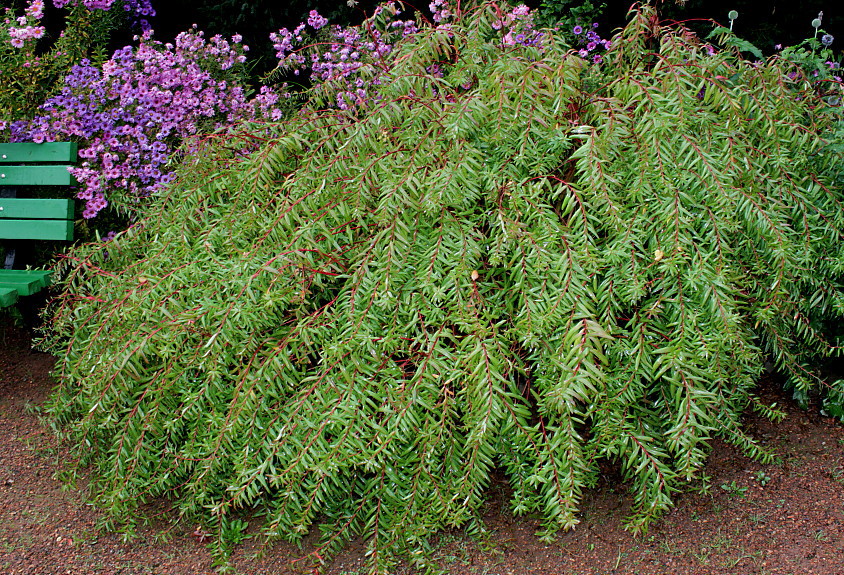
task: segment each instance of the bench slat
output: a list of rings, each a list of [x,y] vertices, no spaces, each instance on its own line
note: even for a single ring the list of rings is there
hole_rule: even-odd
[[[0,270],[0,288],[13,289],[21,296],[31,295],[41,290],[50,285],[50,280],[51,272],[47,270],[5,270]]]
[[[0,219],[0,238],[5,239],[25,239],[58,240],[71,241],[73,238],[73,226],[74,222],[69,220],[33,220],[11,219]]]
[[[0,143],[0,163],[52,162],[77,162],[77,144],[73,142],[55,142],[53,143]]]
[[[57,219],[72,220],[74,216],[74,202],[70,199],[36,199],[14,198],[0,198],[0,220],[5,219]]]
[[[45,165],[41,166],[16,166],[0,166],[0,185],[4,186],[45,185],[53,185],[62,186],[75,185],[79,182],[67,171],[68,166],[49,166]]]
[[[0,307],[8,307],[13,305],[17,302],[19,295],[16,289],[12,288],[4,287],[0,286]]]

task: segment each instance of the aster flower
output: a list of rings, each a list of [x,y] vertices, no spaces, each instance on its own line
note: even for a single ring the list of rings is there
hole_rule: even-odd
[[[309,25],[316,30],[318,30],[328,24],[328,20],[324,17],[319,14],[316,10],[311,10],[309,14],[308,21]]]
[[[822,36],[821,41],[822,44],[827,47],[831,45],[834,41],[834,37],[830,34],[826,34]]]

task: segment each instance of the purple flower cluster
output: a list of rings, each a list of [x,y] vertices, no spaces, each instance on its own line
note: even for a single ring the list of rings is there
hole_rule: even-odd
[[[315,30],[319,30],[328,24],[328,19],[322,16],[315,10],[311,10],[307,22],[308,25]]]
[[[572,30],[578,44],[582,46],[577,53],[583,58],[589,58],[591,54],[592,61],[596,64],[602,62],[603,56],[595,51],[602,48],[607,51],[611,46],[611,41],[608,39],[602,39],[596,30],[600,24],[594,23],[586,29],[579,25],[574,26]]]
[[[255,117],[276,121],[282,118],[283,113],[278,104],[281,97],[290,98],[291,94],[285,91],[280,94],[268,86],[261,86],[259,92],[252,100]]]
[[[830,71],[839,71],[841,67],[839,62],[833,61],[826,61],[825,63],[828,67]],[[839,76],[840,72],[838,73],[832,72],[832,79],[836,82],[842,82],[842,76]]]
[[[145,18],[155,16],[156,12],[152,6],[152,0],[122,0],[124,9],[130,16],[133,20],[134,24],[139,26],[143,31],[147,31],[151,29],[149,21]],[[53,5],[58,8],[71,7],[81,4],[90,10],[109,10],[116,0],[53,0]]]
[[[76,197],[86,201],[83,217],[91,218],[108,205],[107,197],[119,191],[131,198],[142,198],[152,195],[173,177],[165,166],[177,147],[195,135],[223,127],[243,118],[260,117],[278,117],[274,108],[277,98],[270,89],[262,90],[259,102],[250,103],[230,68],[244,61],[246,48],[237,37],[230,42],[218,35],[206,41],[202,32],[195,30],[178,35],[172,45],[153,40],[149,32],[140,37],[138,48],[128,46],[119,50],[99,69],[86,60],[74,66],[59,94],[41,105],[43,114],[27,124],[13,126],[13,139],[36,141],[53,141],[71,138],[85,143],[79,154],[83,162],[71,171],[82,186]]]
[[[385,67],[386,58],[391,52],[396,41],[419,32],[416,20],[400,20],[401,9],[392,0],[376,8],[373,14],[362,26],[355,28],[327,27],[327,20],[312,10],[307,22],[301,23],[292,30],[282,29],[270,35],[281,69],[291,71],[296,76],[307,72],[313,84],[330,88],[336,108],[345,110],[377,101],[378,70]],[[529,7],[523,4],[512,9],[493,24],[494,29],[502,33],[501,46],[539,46],[543,34],[534,29],[533,15]],[[438,28],[448,30],[450,26],[449,21],[456,15],[449,0],[434,0],[428,5]],[[441,75],[443,70],[436,64],[430,68],[432,74]]]
[[[399,38],[416,33],[418,29],[415,20],[398,20],[401,11],[393,1],[378,7],[361,28],[332,26],[316,34],[327,25],[327,20],[315,11],[311,11],[307,23],[301,23],[291,31],[286,28],[270,35],[281,69],[291,70],[295,76],[310,69],[310,80],[316,84],[330,85],[335,93],[336,106],[342,110],[361,105],[371,99],[366,87],[377,83],[377,79],[365,78],[361,72],[368,64],[378,66],[392,50],[393,43]],[[303,49],[296,48],[312,38],[317,40]]]
[[[147,32],[152,30],[151,26],[147,18],[155,16],[156,12],[152,6],[151,0],[123,0],[124,9],[131,17],[134,25],[138,26],[142,31]]]

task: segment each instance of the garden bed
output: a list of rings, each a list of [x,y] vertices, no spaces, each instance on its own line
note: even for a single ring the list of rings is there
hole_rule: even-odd
[[[615,476],[603,477],[600,489],[585,496],[580,526],[547,545],[534,536],[540,520],[513,517],[506,509],[507,487],[503,482],[496,484],[485,512],[489,536],[475,540],[459,532],[441,534],[434,542],[436,557],[446,572],[456,574],[700,574],[841,575],[844,552],[844,428],[832,420],[796,409],[770,382],[761,388],[762,398],[784,405],[789,417],[781,424],[750,416],[745,428],[779,453],[782,463],[766,466],[754,463],[730,447],[716,441],[705,471],[711,479],[708,492],[678,495],[676,508],[643,536],[633,538],[620,524],[630,505],[630,496]],[[36,412],[50,391],[53,357],[30,350],[29,334],[13,327],[0,328],[0,533],[0,575],[35,574],[184,574],[213,573],[212,560],[201,530],[194,525],[171,525],[163,519],[139,531],[137,539],[124,543],[120,534],[100,532],[96,526],[102,515],[85,503],[85,484],[64,488],[58,478],[66,452],[39,422]],[[254,574],[310,573],[311,562],[300,560],[309,550],[277,543],[262,551],[260,539],[252,538],[236,549],[232,561],[238,572]],[[328,574],[364,574],[363,545],[354,544],[329,565]]]

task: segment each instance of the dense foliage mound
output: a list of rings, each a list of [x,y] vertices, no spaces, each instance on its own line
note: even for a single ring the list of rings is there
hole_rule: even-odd
[[[671,505],[672,494],[696,478],[717,435],[763,460],[772,457],[741,431],[741,414],[750,407],[777,417],[752,394],[766,360],[771,360],[798,390],[834,389],[809,368],[836,351],[820,331],[825,322],[841,316],[844,217],[834,155],[826,144],[834,116],[801,71],[778,59],[751,64],[729,51],[717,52],[683,30],[661,27],[646,7],[614,39],[601,67],[582,59],[550,31],[523,43],[502,40],[498,7],[485,4],[445,26],[424,28],[395,46],[387,67],[377,69],[377,97],[348,110],[333,110],[330,86],[315,87],[310,104],[266,139],[266,126],[207,141],[144,220],[108,243],[81,247],[69,256],[65,292],[54,308],[52,345],[62,359],[50,414],[76,445],[80,463],[96,466],[95,498],[123,521],[142,503],[166,494],[189,516],[198,515],[219,530],[219,550],[242,536],[241,509],[262,509],[268,534],[296,540],[320,522],[328,554],[358,533],[369,541],[373,565],[384,567],[401,554],[423,561],[426,537],[437,529],[475,522],[493,472],[507,475],[514,513],[542,513],[549,533],[576,525],[582,491],[594,485],[605,462],[620,468],[635,498],[629,526],[638,531]]]

